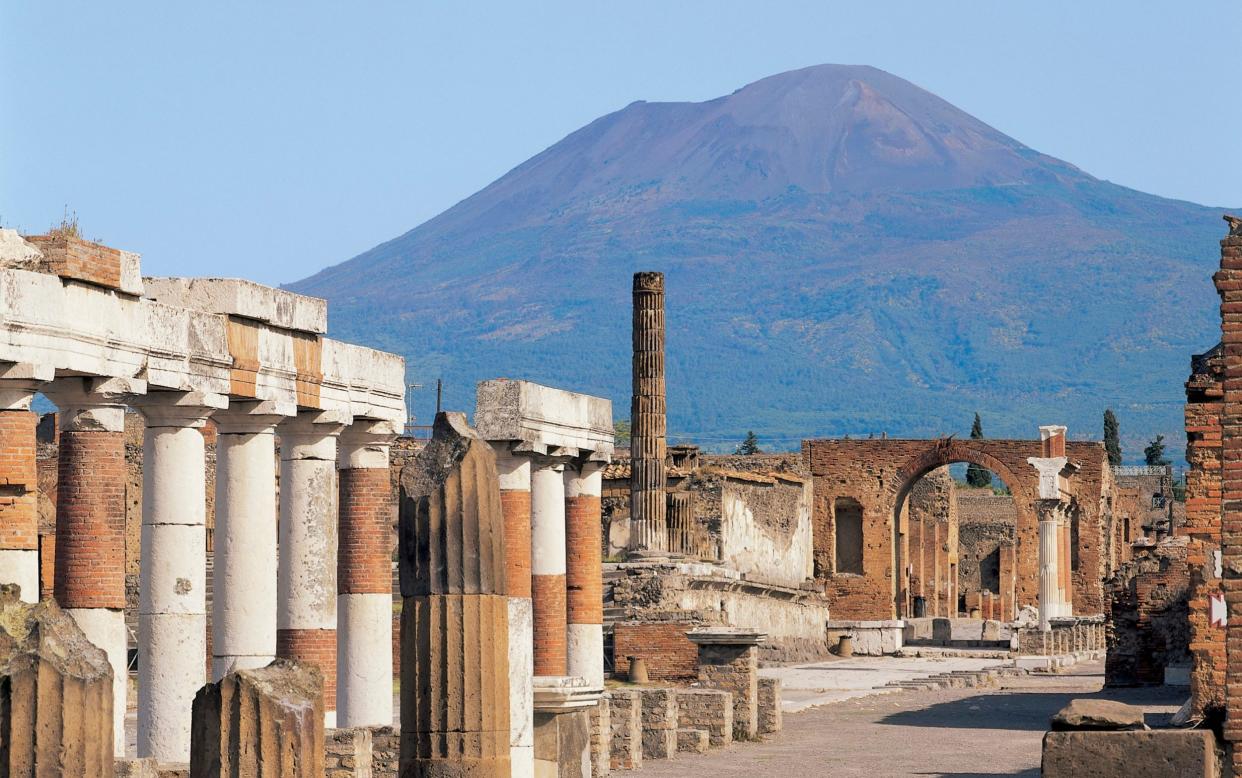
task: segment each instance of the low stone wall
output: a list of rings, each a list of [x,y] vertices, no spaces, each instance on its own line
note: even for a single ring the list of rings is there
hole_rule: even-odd
[[[325,778],[373,778],[372,763],[373,754],[372,731],[366,728],[328,730],[325,734]]]
[[[1040,630],[1037,626],[1017,628],[1013,641],[1013,648],[1019,655],[1038,656],[1053,656],[1103,650],[1106,644],[1105,633],[1105,622],[1103,616],[1087,616],[1051,619],[1051,629],[1046,632]]]
[[[776,678],[760,677],[758,681],[758,733],[762,735],[778,732],[783,727],[783,720],[781,708],[781,681]]]
[[[610,768],[615,769],[633,770],[641,768],[643,755],[642,742],[642,709],[640,692],[635,689],[612,689],[610,693]]]
[[[852,636],[853,651],[854,655],[877,656],[894,654],[903,647],[904,620],[874,621],[846,620],[832,620],[825,623],[825,640],[829,648],[835,648],[844,635]]]
[[[708,731],[709,743],[712,747],[719,747],[733,742],[733,701],[731,693],[719,690],[695,688],[677,689],[678,717],[678,727],[685,729],[698,729]]]
[[[1158,730],[1108,731],[1051,731],[1044,735],[1042,758],[1042,777],[1047,778],[1070,778],[1089,775],[1095,778],[1163,778],[1174,775],[1184,778],[1217,778],[1220,774],[1220,760],[1212,731],[1202,729],[1186,730]]]
[[[677,694],[674,689],[662,688],[644,688],[639,690],[642,722],[642,755],[644,759],[660,759],[675,758],[677,751],[677,731],[678,727]]]

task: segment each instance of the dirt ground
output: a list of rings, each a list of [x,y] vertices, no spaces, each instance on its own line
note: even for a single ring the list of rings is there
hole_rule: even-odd
[[[1188,690],[1166,687],[1102,691],[1102,661],[1080,665],[1062,675],[1034,675],[1008,680],[1000,689],[962,689],[935,691],[910,691],[848,700],[785,715],[783,731],[761,743],[738,744],[703,755],[682,755],[676,760],[646,761],[635,777],[706,776],[713,778],[775,778],[925,776],[973,778],[988,776],[1039,776],[1041,743],[1050,716],[1074,698],[1100,696],[1146,707],[1150,725],[1166,720],[1187,697]]]

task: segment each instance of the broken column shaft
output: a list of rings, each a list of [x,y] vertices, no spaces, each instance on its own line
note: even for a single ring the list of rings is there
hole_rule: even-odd
[[[433,437],[416,461],[403,468],[400,481],[399,558],[403,605],[401,619],[401,775],[484,776],[510,776],[508,601],[505,579],[504,527],[495,457],[490,446],[466,425],[464,415],[443,413],[436,416]]]
[[[666,480],[665,468],[667,424],[666,420],[664,278],[661,272],[638,272],[633,277],[631,448],[631,517],[628,550],[634,552],[667,550],[665,490]]]

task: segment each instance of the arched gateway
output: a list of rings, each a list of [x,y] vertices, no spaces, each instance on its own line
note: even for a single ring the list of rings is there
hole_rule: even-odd
[[[1011,489],[1016,516],[1013,609],[1039,602],[1039,514],[1041,473],[1030,460],[1049,456],[1042,440],[961,440],[943,438],[930,440],[871,439],[820,439],[803,441],[803,453],[814,479],[814,516],[815,574],[824,583],[835,619],[884,620],[901,616],[897,606],[903,565],[897,540],[898,512],[916,482],[934,469],[958,462],[971,463],[995,472]],[[1072,600],[1078,613],[1100,613],[1103,609],[1102,579],[1109,574],[1101,547],[1111,523],[1111,477],[1103,444],[1097,442],[1065,443],[1068,476],[1060,481],[1073,507],[1070,517]],[[839,567],[838,540],[838,513],[843,541],[859,544],[860,565],[848,553],[849,569]]]

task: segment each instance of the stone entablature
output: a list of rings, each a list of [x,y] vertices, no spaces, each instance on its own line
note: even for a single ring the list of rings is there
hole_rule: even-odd
[[[568,391],[520,380],[495,379],[478,383],[476,398],[475,425],[481,437],[489,441],[509,441],[515,451],[587,459],[606,463],[611,460],[614,446],[611,400]]]

